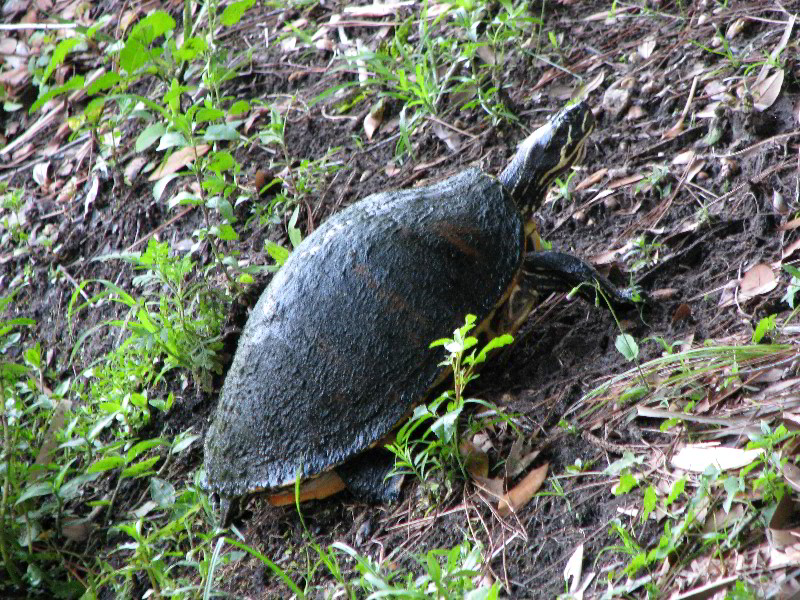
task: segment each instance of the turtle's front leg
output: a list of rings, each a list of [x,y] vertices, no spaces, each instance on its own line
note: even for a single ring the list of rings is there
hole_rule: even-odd
[[[567,253],[552,251],[528,252],[524,259],[523,271],[527,284],[533,286],[538,292],[551,291],[559,291],[568,292],[578,287],[578,294],[588,301],[594,302],[596,295],[595,283],[615,308],[631,308],[637,300],[642,302],[643,296],[629,289],[622,290],[615,286],[611,281],[582,259]],[[600,304],[605,307],[605,303],[601,300]]]

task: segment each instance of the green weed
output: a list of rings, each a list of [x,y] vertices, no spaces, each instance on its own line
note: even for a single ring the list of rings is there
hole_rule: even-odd
[[[467,404],[476,404],[495,409],[483,400],[464,397],[465,387],[478,376],[476,370],[486,359],[489,352],[511,343],[513,339],[509,333],[492,339],[479,351],[475,348],[479,341],[468,333],[474,329],[476,319],[475,315],[467,315],[464,325],[454,331],[453,338],[440,339],[432,343],[430,347],[443,347],[448,354],[439,366],[453,371],[453,389],[444,392],[429,403],[418,406],[409,421],[398,430],[394,442],[385,446],[396,455],[395,474],[411,474],[424,485],[431,496],[435,496],[439,485],[435,480],[436,476],[441,476],[449,483],[456,474],[464,476],[465,470],[459,447],[461,437],[458,430],[459,417]],[[439,416],[440,410],[445,413]]]

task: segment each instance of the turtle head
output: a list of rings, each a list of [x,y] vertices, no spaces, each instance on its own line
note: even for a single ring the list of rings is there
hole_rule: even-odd
[[[582,102],[564,108],[522,142],[510,163],[499,176],[499,180],[508,191],[524,216],[529,217],[544,200],[549,185],[560,175],[573,165],[579,163],[585,155],[585,144],[596,123],[590,108]]]

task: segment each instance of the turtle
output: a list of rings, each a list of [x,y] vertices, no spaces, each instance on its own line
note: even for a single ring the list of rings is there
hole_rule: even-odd
[[[566,253],[534,249],[538,235],[531,216],[543,201],[549,184],[585,154],[587,140],[595,124],[591,109],[582,101],[562,109],[522,142],[509,164],[497,178],[473,167],[429,186],[373,194],[332,216],[301,242],[271,280],[246,321],[205,441],[205,486],[219,496],[224,527],[235,517],[238,500],[261,490],[293,500],[296,480],[321,482],[321,474],[336,470],[349,486],[374,491],[379,498],[395,497],[398,490],[382,480],[387,468],[364,452],[381,442],[445,376],[439,352],[429,344],[448,335],[472,313],[488,336],[517,331],[530,311],[541,288],[569,289],[584,281],[597,281],[615,301],[627,302],[628,296],[581,259]]]

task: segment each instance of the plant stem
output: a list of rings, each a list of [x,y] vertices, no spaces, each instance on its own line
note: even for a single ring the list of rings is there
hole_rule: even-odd
[[[2,419],[4,447],[4,453],[6,457],[6,469],[3,483],[2,498],[0,501],[0,550],[6,570],[16,586],[22,586],[20,574],[11,558],[6,544],[5,533],[6,529],[5,520],[5,515],[9,492],[10,476],[12,472],[11,464],[12,454],[8,424],[5,412],[5,386],[4,382],[0,381],[0,421]]]

